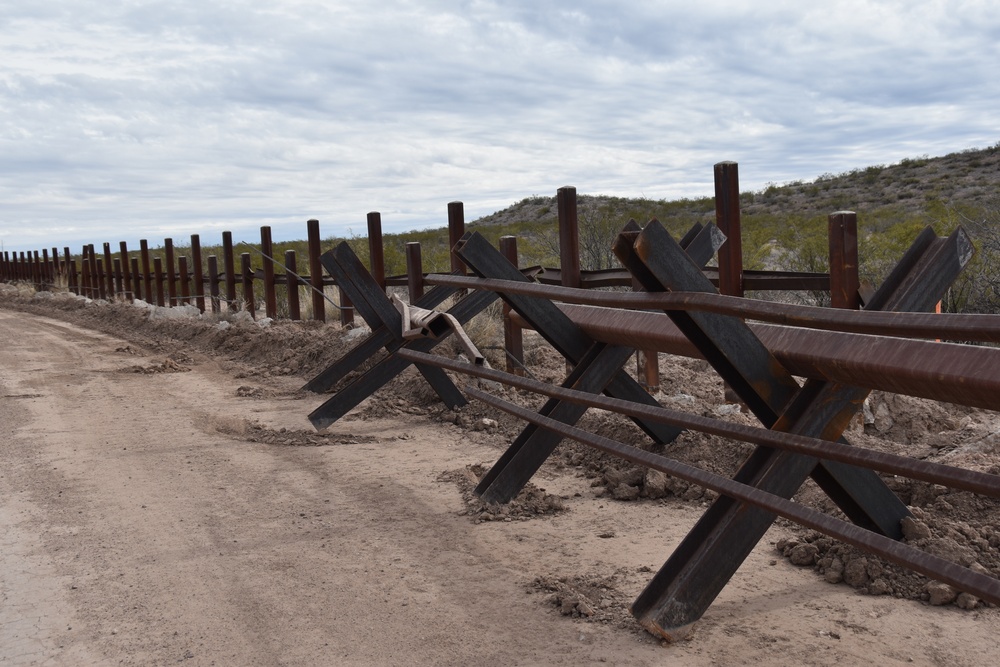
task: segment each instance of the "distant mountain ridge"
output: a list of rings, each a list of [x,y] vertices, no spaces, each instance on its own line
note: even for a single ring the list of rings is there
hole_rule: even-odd
[[[797,181],[781,184],[770,184],[760,190],[743,192],[741,196],[743,215],[750,216],[762,214],[776,215],[794,212],[801,215],[825,215],[838,210],[852,210],[859,213],[890,208],[901,214],[924,213],[932,203],[960,204],[972,207],[989,205],[1000,196],[1000,142],[989,148],[965,150],[934,158],[925,156],[905,159],[896,164],[867,166],[838,174],[823,174],[810,181]],[[620,209],[623,213],[632,210],[663,209],[683,217],[714,216],[714,197],[706,197],[670,200],[655,200],[581,194],[577,201],[582,214],[595,209]],[[531,196],[495,213],[480,218],[470,224],[483,226],[552,221],[556,219],[556,196]]]

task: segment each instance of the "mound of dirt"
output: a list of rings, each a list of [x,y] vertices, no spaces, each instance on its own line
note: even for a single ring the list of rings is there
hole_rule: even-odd
[[[489,468],[481,464],[475,464],[462,469],[443,473],[437,481],[456,483],[466,507],[463,513],[468,516],[476,523],[491,521],[522,521],[544,516],[551,516],[562,512],[566,509],[562,498],[546,493],[545,489],[540,488],[529,482],[512,502],[504,505],[483,502],[473,491]]]
[[[612,625],[619,628],[641,632],[628,610],[632,597],[621,590],[621,580],[629,574],[623,568],[609,576],[578,575],[574,576],[539,576],[532,580],[528,587],[529,592],[543,594],[546,603],[556,609],[561,615],[581,619],[586,621]],[[649,568],[642,568],[641,573],[648,577]]]
[[[192,369],[182,366],[173,359],[169,358],[158,364],[153,364],[145,366],[135,365],[124,368],[119,371],[125,373],[150,374],[187,372]]]

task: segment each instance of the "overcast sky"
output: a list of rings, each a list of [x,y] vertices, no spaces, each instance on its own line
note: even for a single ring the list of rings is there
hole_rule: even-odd
[[[305,238],[305,219],[319,218],[323,235],[364,234],[366,212],[379,210],[386,231],[443,226],[448,201],[462,200],[469,221],[534,194],[551,195],[562,185],[575,185],[580,193],[671,198],[712,194],[712,164],[738,160],[743,190],[911,157],[993,146],[1000,140],[1000,15],[994,2],[844,1],[552,1],[222,1],[6,0],[0,5],[0,241],[7,250],[148,239],[154,244],[200,232],[203,243],[218,243],[223,229],[239,240],[257,240],[260,225],[272,224],[275,240]]]

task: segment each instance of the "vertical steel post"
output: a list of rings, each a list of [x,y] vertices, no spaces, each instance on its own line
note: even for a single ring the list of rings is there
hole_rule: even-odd
[[[151,267],[150,257],[147,240],[141,238],[140,243],[140,254],[142,269],[142,276],[144,300],[149,304],[153,304],[153,292],[150,273]]]
[[[286,269],[285,277],[286,281],[287,297],[289,316],[291,320],[301,320],[299,297],[299,282],[295,274],[297,274],[296,252],[293,250],[286,250],[284,258]]]
[[[207,260],[208,262],[208,280],[211,308],[212,313],[221,313],[219,282],[218,263],[216,255],[209,255]]]
[[[223,239],[223,266],[225,274],[227,311],[233,311],[236,307],[236,273],[234,251],[231,231],[224,231],[222,235]]]
[[[126,241],[121,241],[119,245],[120,264],[123,275],[123,286],[126,297],[132,303],[136,297],[135,290],[133,286],[133,277],[130,272],[130,264]]]
[[[719,292],[724,295],[743,296],[743,268],[741,234],[741,222],[738,163],[726,161],[716,164],[714,168],[715,177],[716,225],[727,238],[718,251],[719,277]]]
[[[463,202],[459,201],[454,201],[447,204],[448,216],[449,248],[450,265],[452,273],[459,273],[465,276],[466,270],[465,265],[453,250],[465,233],[464,208]]]
[[[110,242],[103,243],[104,266],[107,272],[106,279],[107,291],[108,297],[113,299],[117,295],[116,286],[116,276],[119,282],[121,277],[115,275],[114,264],[112,260]]]
[[[831,306],[836,308],[859,309],[861,304],[859,292],[860,286],[858,259],[857,214],[850,211],[838,211],[828,216],[829,262]]]
[[[205,301],[204,278],[202,260],[202,251],[200,243],[200,235],[194,233],[191,237],[191,246],[193,270],[194,295],[196,305],[201,313],[205,312],[206,306]]]
[[[251,263],[251,257],[249,253],[241,253],[241,266],[244,306],[254,320],[256,316],[256,307],[253,280],[254,282],[254,275]]]
[[[133,296],[133,300],[142,298],[138,291],[138,287],[140,283],[140,277],[139,260],[136,256],[130,259],[131,272],[132,274]]]
[[[419,242],[408,242],[405,247],[406,257],[407,282],[409,303],[412,304],[417,300],[422,297],[424,293],[422,260],[421,247]]]
[[[104,298],[104,292],[103,275],[98,266],[94,245],[90,243],[87,247],[89,257],[91,274],[90,279],[90,283],[93,296],[90,298]]]
[[[124,279],[122,270],[121,259],[116,257],[117,258],[113,258],[113,271],[115,278],[115,293],[124,295]]]
[[[384,292],[386,288],[386,281],[382,232],[380,212],[370,212],[367,216],[368,239],[370,259],[369,265],[370,271],[377,284]]]
[[[261,241],[261,246],[263,270],[263,285],[265,305],[266,317],[273,318],[277,318],[277,305],[275,281],[275,273],[273,257],[274,255],[270,225],[260,227]]]
[[[323,270],[320,259],[322,251],[319,223],[318,219],[309,219],[307,223],[308,251],[309,255],[308,262],[309,266],[312,301],[312,318],[322,322],[326,322],[325,309]]]
[[[156,305],[160,307],[164,307],[164,283],[163,264],[161,258],[158,256],[154,258],[154,277],[156,296]]]
[[[181,256],[178,258],[179,268],[179,276],[180,288],[179,292],[180,296],[180,304],[186,305],[190,303],[189,275],[188,270],[188,262],[186,256]]]
[[[561,281],[563,286],[581,288],[581,279],[578,216],[577,205],[577,192],[575,187],[565,186],[557,191]]]
[[[174,307],[177,303],[177,293],[175,279],[175,273],[174,248],[172,238],[166,238],[164,241],[165,257],[165,274],[164,278],[166,283],[167,301],[167,307]]]

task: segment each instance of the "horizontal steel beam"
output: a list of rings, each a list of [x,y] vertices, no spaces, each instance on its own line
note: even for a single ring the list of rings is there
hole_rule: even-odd
[[[830,291],[830,279],[827,273],[819,273],[776,271],[743,271],[743,283],[746,290],[794,291]],[[624,268],[615,268],[591,271],[582,271],[580,277],[582,289],[619,286],[632,287],[632,275]],[[539,282],[548,285],[562,285],[562,271],[558,268],[545,268],[538,275]],[[718,269],[708,268],[703,271],[713,284],[718,285]]]
[[[429,274],[426,279],[427,284],[469,289],[479,289],[538,297],[567,303],[625,309],[681,310],[730,315],[777,324],[849,333],[1000,343],[1000,315],[986,314],[947,314],[864,310],[860,311],[778,303],[702,292],[596,292],[582,289],[540,284],[437,274]]]
[[[434,355],[404,349],[398,353],[403,359],[488,380],[585,406],[616,412],[627,416],[655,421],[682,428],[759,445],[817,457],[824,460],[835,461],[993,497],[1000,498],[1000,476],[868,449],[831,441],[720,420],[662,407],[645,405],[552,385],[535,380]]]
[[[1000,411],[1000,349],[966,345],[802,329],[751,323],[750,328],[785,368],[794,375],[969,406]],[[593,340],[701,359],[701,354],[664,314],[562,304],[559,308]],[[514,323],[530,328],[512,312]]]

